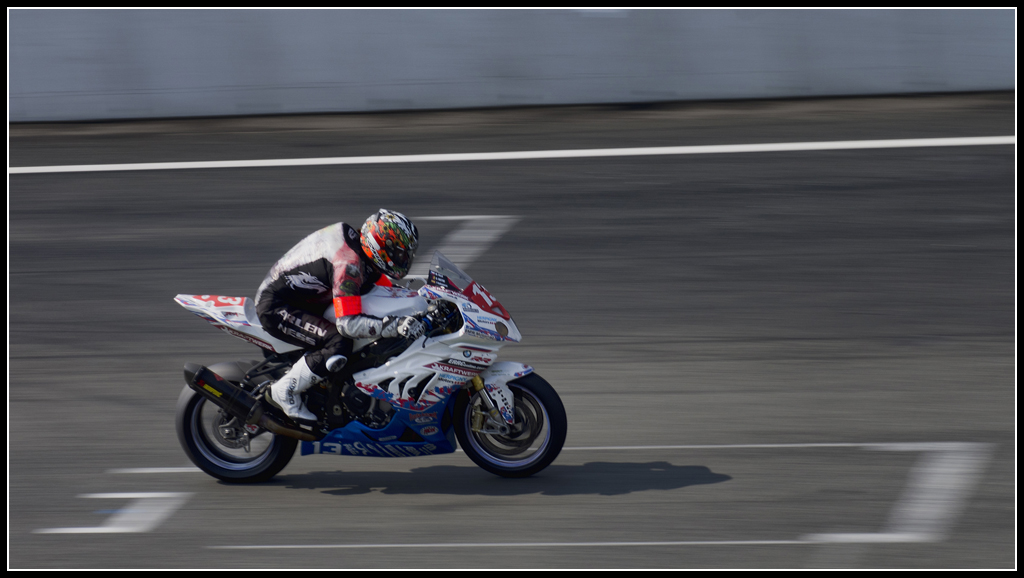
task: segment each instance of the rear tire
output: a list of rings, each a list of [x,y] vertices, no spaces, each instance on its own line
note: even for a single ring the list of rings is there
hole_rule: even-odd
[[[564,443],[567,431],[567,420],[563,404],[552,386],[536,373],[508,382],[514,397],[516,421],[513,427],[518,430],[509,435],[492,434],[472,431],[472,417],[474,407],[479,408],[480,402],[479,394],[461,393],[456,401],[454,420],[455,431],[459,444],[472,461],[482,468],[499,476],[513,478],[528,477],[546,468],[558,455]]]
[[[210,475],[229,483],[255,483],[269,480],[283,469],[292,458],[298,443],[297,439],[273,434],[261,428],[250,426],[248,445],[236,437],[244,431],[244,425],[186,385],[179,396],[176,413],[176,427],[179,440],[190,460],[199,468]]]

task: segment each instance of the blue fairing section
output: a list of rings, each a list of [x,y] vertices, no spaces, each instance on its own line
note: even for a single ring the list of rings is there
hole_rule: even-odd
[[[442,413],[447,409],[440,406],[436,412],[415,412],[399,410],[386,427],[379,430],[371,429],[359,422],[354,421],[341,428],[334,430],[320,441],[315,442],[301,441],[301,455],[322,454],[375,457],[408,457],[453,453],[457,446],[454,430],[449,424],[447,431],[442,431],[441,426]],[[398,441],[408,428],[415,432],[425,440],[420,442],[408,442]]]

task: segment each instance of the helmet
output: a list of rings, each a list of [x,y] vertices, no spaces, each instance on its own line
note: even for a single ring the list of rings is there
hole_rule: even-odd
[[[408,273],[418,247],[418,231],[411,221],[401,213],[380,209],[377,213],[369,217],[362,227],[360,239],[363,250],[367,257],[372,260],[378,269],[392,278],[400,279]]]

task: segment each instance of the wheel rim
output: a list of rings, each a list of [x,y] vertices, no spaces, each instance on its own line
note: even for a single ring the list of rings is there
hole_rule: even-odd
[[[550,422],[547,411],[542,402],[528,390],[510,385],[513,391],[516,417],[514,427],[518,429],[508,436],[472,431],[471,422],[473,411],[480,403],[479,393],[472,398],[470,410],[465,413],[466,427],[470,444],[476,452],[488,462],[504,468],[520,468],[528,466],[543,458],[551,442]]]
[[[223,469],[235,471],[251,470],[260,466],[271,458],[276,444],[275,436],[265,430],[260,430],[249,441],[249,452],[233,440],[231,435],[222,432],[221,427],[235,428],[228,416],[213,404],[202,398],[193,408],[189,419],[192,436],[198,451],[206,460]]]

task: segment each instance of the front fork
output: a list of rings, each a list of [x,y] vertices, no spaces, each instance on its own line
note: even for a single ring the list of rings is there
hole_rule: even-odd
[[[483,381],[478,374],[472,378],[468,383],[470,389],[479,395],[486,413],[482,411],[476,406],[471,404],[472,411],[471,422],[471,429],[475,432],[491,434],[507,435],[511,433],[511,428],[502,416],[486,391]]]

